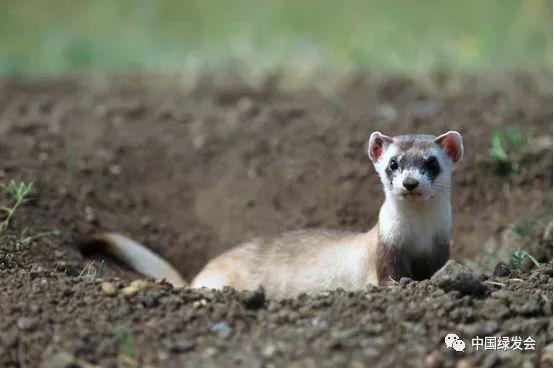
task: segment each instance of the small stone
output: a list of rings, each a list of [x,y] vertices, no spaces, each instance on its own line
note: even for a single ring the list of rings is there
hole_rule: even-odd
[[[189,351],[194,349],[195,345],[193,341],[187,340],[177,340],[171,342],[167,345],[170,351],[176,353],[180,353]]]
[[[76,366],[76,357],[66,352],[60,352],[51,355],[45,358],[41,363],[39,368],[60,368],[71,367]]]
[[[192,303],[192,307],[195,309],[199,309],[202,305],[203,304],[199,301],[197,300]]]
[[[116,286],[116,285],[111,282],[104,282],[101,284],[101,288],[102,292],[108,296],[114,296],[117,294],[118,290]]]
[[[122,167],[119,165],[111,165],[109,168],[109,170],[110,174],[114,175],[118,175],[121,174],[122,170]]]
[[[128,286],[124,288],[121,291],[124,296],[128,298],[132,297],[138,294],[140,290],[137,287],[133,286]]]
[[[249,291],[244,291],[240,293],[240,299],[246,309],[250,309],[254,310],[259,309],[263,307],[265,302],[265,293],[263,288],[260,287],[253,291],[247,290]]]
[[[380,355],[381,353],[379,350],[372,347],[369,347],[365,349],[364,348],[363,353],[364,355],[369,358],[374,359]]]
[[[205,299],[200,299],[202,300],[197,300],[192,303],[192,307],[196,309],[197,309],[203,306],[207,305],[207,300]]]
[[[21,330],[26,331],[30,331],[35,330],[38,325],[38,321],[36,318],[26,317],[22,317],[17,320],[17,325]]]
[[[319,328],[326,328],[328,327],[328,323],[326,320],[319,316],[315,316],[311,321],[312,326]]]
[[[90,206],[86,206],[85,209],[85,220],[90,223],[95,223],[97,220],[96,214],[95,210],[91,207]]]
[[[202,353],[207,357],[211,357],[217,354],[217,349],[213,347],[209,347]]]
[[[232,329],[227,322],[219,322],[214,324],[211,327],[211,331],[216,332],[219,337],[223,338],[227,338],[231,335],[233,330]]]
[[[150,284],[147,280],[141,279],[136,279],[138,280],[133,280],[130,284],[130,286],[137,288],[140,291],[144,290],[148,288]]]
[[[405,286],[410,283],[414,281],[411,278],[407,277],[401,277],[399,281],[399,283],[401,286]]]
[[[268,358],[272,357],[274,354],[276,350],[276,349],[275,345],[271,344],[268,344],[263,348],[261,353],[263,357]]]
[[[42,265],[37,264],[33,264],[29,273],[30,277],[33,278],[35,278],[44,275],[44,274],[46,270]]]
[[[431,277],[431,280],[438,286],[445,291],[448,292],[452,290],[456,290],[466,295],[473,295],[477,296],[482,295],[487,291],[486,286],[482,283],[471,269],[466,266],[451,260],[440,270]]]

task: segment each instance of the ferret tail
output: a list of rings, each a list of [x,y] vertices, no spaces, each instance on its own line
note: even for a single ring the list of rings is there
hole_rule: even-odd
[[[166,261],[144,246],[120,234],[114,233],[104,233],[78,242],[79,249],[84,253],[89,253],[98,252],[107,254],[114,257],[127,265],[135,271],[145,276],[157,279],[162,278],[176,287],[183,287],[188,285],[180,275],[177,270]]]

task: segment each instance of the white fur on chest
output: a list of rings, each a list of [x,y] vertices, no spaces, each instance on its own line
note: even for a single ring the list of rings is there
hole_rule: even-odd
[[[431,252],[435,243],[438,238],[449,238],[451,230],[451,208],[449,198],[442,197],[423,202],[395,201],[392,199],[387,199],[381,209],[379,219],[379,227],[381,240],[385,242],[385,244],[403,247],[408,247],[416,252]]]

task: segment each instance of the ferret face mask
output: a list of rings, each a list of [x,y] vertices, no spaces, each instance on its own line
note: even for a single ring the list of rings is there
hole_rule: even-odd
[[[463,158],[463,145],[461,133],[450,131],[439,136],[425,135],[410,135],[391,137],[375,132],[371,134],[368,146],[368,154],[379,175],[387,196],[401,201],[425,201],[443,195],[450,195],[451,174],[455,166]]]

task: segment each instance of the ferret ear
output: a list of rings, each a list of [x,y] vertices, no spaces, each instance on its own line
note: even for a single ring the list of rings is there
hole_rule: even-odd
[[[369,139],[368,148],[368,156],[374,163],[378,162],[378,161],[385,149],[389,144],[393,142],[392,138],[381,133],[377,131],[371,134]]]
[[[435,139],[435,143],[442,147],[451,159],[453,163],[459,162],[463,157],[463,151],[464,153],[462,135],[456,131],[449,131],[439,136]]]

